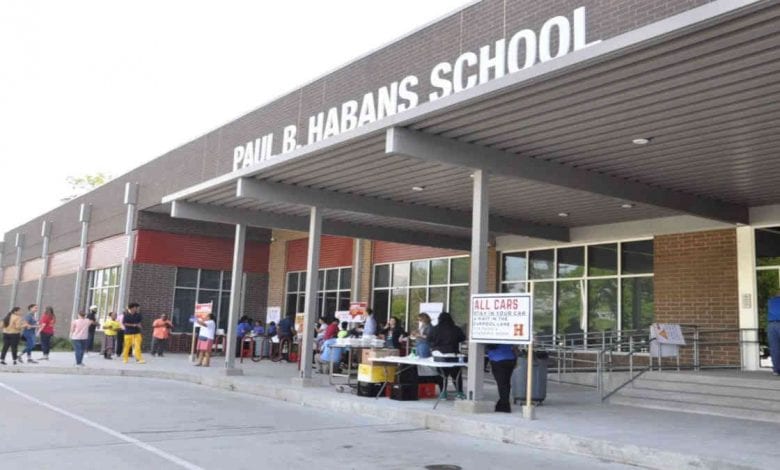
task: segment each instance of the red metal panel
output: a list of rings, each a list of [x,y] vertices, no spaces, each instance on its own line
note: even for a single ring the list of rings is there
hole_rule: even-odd
[[[146,230],[139,230],[137,239],[134,263],[143,263],[218,270],[232,270],[233,239],[177,234]],[[269,247],[267,243],[255,242],[247,242],[245,254],[244,272],[268,273]]]
[[[395,243],[379,241],[373,242],[373,263],[385,263],[410,260],[454,256],[465,255],[469,252],[455,250]]]
[[[124,234],[108,238],[91,243],[88,248],[88,259],[87,263],[88,269],[96,269],[120,265],[124,256],[127,240],[126,236]]]
[[[325,235],[321,237],[321,242],[319,268],[331,268],[352,265],[353,251],[353,239],[349,238],[330,236]],[[308,238],[292,240],[287,242],[286,259],[286,271],[299,271],[306,270],[306,266],[308,251]]]
[[[52,254],[50,258],[49,271],[49,276],[52,277],[72,273],[78,271],[79,261],[79,248],[77,247]]]

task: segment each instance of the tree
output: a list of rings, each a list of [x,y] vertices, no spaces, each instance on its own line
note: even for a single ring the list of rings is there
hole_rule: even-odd
[[[111,175],[110,175],[100,172],[93,174],[87,174],[79,177],[69,176],[66,178],[66,182],[71,186],[73,192],[72,194],[61,199],[62,202],[66,202],[90,191],[106,183],[112,179]]]

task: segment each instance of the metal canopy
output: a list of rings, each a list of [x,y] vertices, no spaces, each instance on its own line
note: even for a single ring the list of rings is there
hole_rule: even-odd
[[[780,203],[780,161],[775,150],[780,142],[780,50],[777,33],[780,29],[780,5],[776,2],[740,2],[731,10],[720,1],[542,64],[385,119],[167,196],[162,202],[181,201],[266,213],[305,217],[309,200],[289,197],[251,199],[236,193],[238,178],[275,188],[300,189],[303,195],[327,194],[340,201],[356,200],[355,205],[335,204],[324,211],[325,226],[330,222],[367,224],[367,217],[379,238],[405,227],[415,244],[431,235],[469,237],[462,224],[440,224],[431,214],[471,213],[471,174],[480,162],[415,155],[385,154],[387,129],[403,126],[426,138],[490,154],[507,161],[505,166],[495,163],[489,183],[491,217],[527,222],[559,240],[562,228],[655,218],[685,213],[731,222],[747,222],[747,207]],[[504,172],[522,160],[561,174],[545,178],[543,173]],[[393,210],[405,207],[418,209],[412,221],[401,220]],[[649,145],[634,145],[631,140],[642,137],[652,139]],[[375,199],[380,202],[374,212],[366,202]],[[609,191],[592,181],[609,181]],[[562,175],[584,176],[569,181]]]

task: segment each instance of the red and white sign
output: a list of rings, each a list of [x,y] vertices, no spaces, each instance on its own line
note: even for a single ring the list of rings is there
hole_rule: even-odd
[[[196,303],[194,312],[196,320],[199,319],[204,321],[207,319],[209,314],[213,313],[213,301],[206,303]]]
[[[367,302],[350,302],[349,319],[343,321],[356,322],[364,322],[366,317],[366,313],[368,306]]]
[[[531,293],[515,293],[511,294],[485,294],[471,295],[471,311],[469,332],[471,341],[481,343],[500,343],[527,344],[532,341],[532,304]]]

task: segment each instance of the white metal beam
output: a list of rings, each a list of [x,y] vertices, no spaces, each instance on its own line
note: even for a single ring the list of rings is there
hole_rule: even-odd
[[[470,212],[445,209],[415,204],[402,203],[391,200],[297,186],[249,178],[240,178],[237,183],[236,196],[242,198],[251,198],[259,201],[280,202],[310,206],[316,204],[318,207],[416,221],[438,225],[471,228],[471,216]],[[569,241],[569,233],[567,228],[499,217],[490,217],[490,227],[494,232],[560,241]]]
[[[308,217],[295,216],[193,203],[174,201],[171,207],[171,217],[235,225],[241,223],[245,223],[250,226],[283,229],[299,231],[308,231],[309,227]],[[356,224],[331,220],[327,220],[323,222],[322,232],[327,234],[346,237],[359,238],[452,249],[465,251],[469,249],[469,239],[425,232],[404,230],[388,227]]]
[[[504,176],[524,179],[665,208],[706,218],[731,223],[749,223],[748,207],[631,181],[603,174],[582,170],[569,166],[536,159],[482,146],[458,141],[403,128],[396,127],[387,130],[386,153],[487,171]]]

